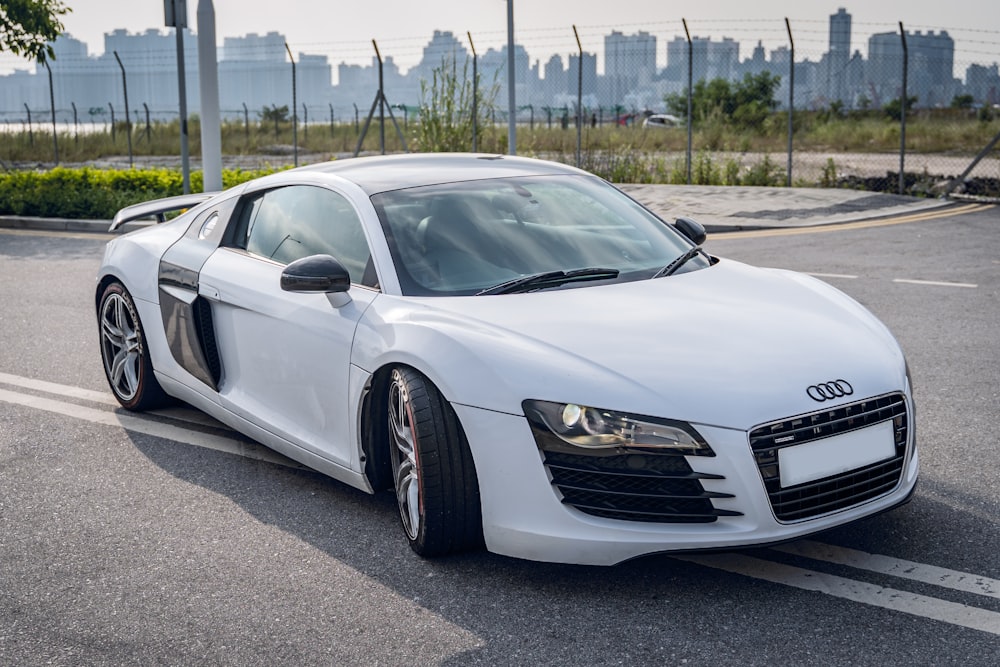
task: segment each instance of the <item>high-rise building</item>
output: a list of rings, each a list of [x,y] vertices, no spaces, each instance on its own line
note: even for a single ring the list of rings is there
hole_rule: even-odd
[[[849,60],[851,51],[851,28],[852,16],[843,8],[839,8],[837,13],[829,17],[829,50],[832,59],[842,62]]]
[[[907,49],[908,97],[917,97],[917,104],[922,107],[937,106],[948,106],[958,87],[958,83],[953,76],[954,58],[954,41],[946,31],[917,33],[906,32]],[[899,34],[890,32],[872,35],[869,39],[868,81],[875,106],[882,106],[902,95],[903,44]]]
[[[845,101],[849,97],[847,89],[847,68],[851,55],[851,15],[843,8],[839,8],[837,12],[829,17],[829,51],[825,60],[827,79],[827,96],[832,100]]]
[[[656,37],[645,32],[641,31],[633,35],[625,35],[617,31],[612,31],[604,40],[604,71],[610,96],[613,103],[619,102],[639,85],[647,85],[656,75]]]

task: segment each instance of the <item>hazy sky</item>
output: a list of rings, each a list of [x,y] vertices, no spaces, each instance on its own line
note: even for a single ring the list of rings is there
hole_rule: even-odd
[[[683,33],[681,18],[686,18],[692,35],[716,38],[730,36],[741,43],[741,58],[746,58],[759,38],[769,48],[788,43],[783,18],[790,18],[798,55],[815,59],[827,48],[829,16],[842,6],[853,16],[852,49],[866,50],[868,34],[896,30],[901,20],[908,31],[947,29],[956,41],[956,61],[991,63],[1000,61],[1000,0],[841,0],[706,0],[682,3],[659,0],[514,0],[517,41],[527,48],[532,58],[544,61],[553,53],[566,54],[577,50],[571,27],[576,23],[585,51],[602,52],[604,34],[614,28],[629,35],[641,29],[657,35],[660,64],[665,64],[665,41]],[[327,54],[335,68],[340,61],[367,63],[373,54],[370,40],[377,39],[383,55],[391,55],[404,70],[416,62],[434,29],[451,30],[465,42],[469,30],[480,53],[506,42],[506,1],[493,0],[214,0],[218,44],[227,36],[277,31],[283,34],[294,52]],[[74,11],[63,19],[68,33],[87,43],[91,55],[104,52],[103,34],[122,27],[133,33],[164,26],[163,0],[65,0]],[[197,29],[198,0],[187,0],[190,27]],[[0,54],[0,72],[24,64],[7,54]]]

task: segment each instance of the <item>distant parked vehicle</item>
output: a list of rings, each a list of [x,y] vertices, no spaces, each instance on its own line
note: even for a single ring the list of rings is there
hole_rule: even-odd
[[[682,125],[681,120],[674,116],[669,114],[654,114],[645,118],[642,124],[643,127],[664,128],[673,128]]]

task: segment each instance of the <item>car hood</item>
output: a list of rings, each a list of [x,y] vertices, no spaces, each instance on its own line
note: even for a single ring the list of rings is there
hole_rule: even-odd
[[[405,316],[410,325],[427,324],[448,332],[450,348],[438,352],[432,363],[444,374],[465,374],[465,381],[449,396],[452,400],[494,410],[520,412],[520,401],[529,398],[575,403],[744,430],[764,422],[902,389],[905,384],[904,360],[898,345],[886,328],[862,306],[825,283],[805,275],[722,260],[712,267],[658,279],[508,295],[424,299]],[[853,395],[819,404],[806,394],[808,386],[840,379],[849,381]]]

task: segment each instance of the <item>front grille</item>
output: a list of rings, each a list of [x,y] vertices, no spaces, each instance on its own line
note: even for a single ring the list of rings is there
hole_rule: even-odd
[[[766,488],[776,519],[783,521],[800,520],[851,507],[889,493],[898,485],[903,469],[907,443],[908,421],[905,397],[901,394],[890,394],[761,426],[750,432],[750,445]],[[833,476],[785,488],[781,488],[778,452],[782,447],[798,445],[892,420],[894,431],[895,455],[890,459]]]
[[[683,455],[659,453],[595,455],[543,450],[545,466],[562,498],[562,502],[588,514],[608,518],[644,522],[679,523],[709,523],[721,516],[740,516],[739,512],[717,509],[710,501],[714,498],[733,498],[731,494],[706,491],[700,481],[704,479],[724,479],[720,476],[694,472]]]

